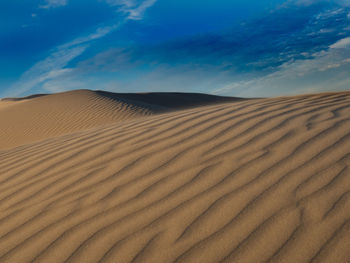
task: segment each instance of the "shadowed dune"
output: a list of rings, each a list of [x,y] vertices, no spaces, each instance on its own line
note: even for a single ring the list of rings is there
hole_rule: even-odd
[[[224,97],[198,93],[191,93],[169,92],[166,93],[162,92],[140,93],[114,93],[103,91],[95,91],[98,95],[102,96],[116,100],[121,100],[126,102],[130,104],[144,105],[146,107],[159,107],[165,110],[176,110],[183,109],[191,107],[195,107],[221,103],[246,100],[242,98]]]
[[[79,116],[57,115],[67,122],[66,134],[13,148],[0,150],[0,262],[177,262],[349,262],[350,255],[350,92],[320,94],[266,99],[240,100],[167,112],[163,112],[164,103],[155,103],[149,94],[140,104],[127,104],[139,100],[131,94],[122,95],[120,108],[110,115],[103,116],[116,102],[112,94],[80,91],[66,94],[66,98],[61,107],[68,111],[69,97],[79,96],[86,103],[97,106],[85,107]],[[19,107],[35,109],[38,105],[63,94],[40,97],[10,106],[4,106],[1,111],[17,111]],[[52,124],[42,116],[40,126],[49,129]],[[15,142],[19,132],[14,130],[11,138]],[[101,118],[108,120],[101,123],[94,125]],[[175,103],[173,107],[189,106]],[[101,101],[95,103],[96,93]],[[74,133],[76,123],[80,130]],[[25,131],[32,134],[34,128]],[[80,105],[70,105],[74,109]],[[69,134],[69,124],[73,128]]]
[[[47,96],[51,94],[33,94],[35,95],[31,95],[24,97],[14,97],[2,98],[1,101],[8,101],[6,102],[13,101],[20,101],[32,99],[44,96]]]

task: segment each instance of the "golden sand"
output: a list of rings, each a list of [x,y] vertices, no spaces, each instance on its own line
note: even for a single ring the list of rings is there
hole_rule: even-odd
[[[88,91],[71,92],[15,101],[0,101],[0,262],[150,262],[154,263],[181,262],[294,262],[348,262],[350,257],[350,117],[350,92],[319,94],[265,99],[229,100],[201,97],[193,103],[175,96],[167,99],[177,102],[167,107],[149,94],[136,97],[119,97]]]

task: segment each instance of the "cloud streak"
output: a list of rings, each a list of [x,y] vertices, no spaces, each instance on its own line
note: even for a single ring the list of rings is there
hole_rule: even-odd
[[[21,95],[44,82],[62,75],[68,72],[68,69],[63,68],[73,59],[80,55],[85,51],[88,46],[84,45],[82,46],[73,46],[68,48],[58,49],[45,59],[37,63],[33,66],[21,76],[20,80],[16,83],[12,89],[8,90],[5,96],[17,96]]]
[[[45,84],[47,81],[52,81],[69,73],[73,70],[65,68],[71,61],[84,53],[90,46],[91,42],[102,38],[119,28],[124,23],[129,20],[137,20],[141,19],[144,12],[156,2],[156,0],[146,0],[135,6],[129,1],[120,0],[124,12],[128,12],[128,16],[122,21],[116,24],[97,28],[94,32],[88,35],[74,39],[53,49],[50,55],[43,60],[36,63],[20,77],[19,81],[9,90],[5,94],[5,96],[11,94],[11,96],[19,96],[41,85],[44,88],[50,86]],[[47,4],[41,8],[51,8],[67,5],[67,0],[46,0]]]
[[[39,8],[46,9],[55,8],[65,6],[68,4],[68,0],[46,0],[44,5],[40,5]]]
[[[106,0],[106,2],[112,6],[117,6],[118,8],[118,12],[121,12],[127,15],[126,18],[128,20],[139,20],[143,19],[144,14],[146,10],[154,5],[157,1],[158,0],[146,0],[139,2],[141,1],[129,0]]]
[[[287,62],[278,67],[276,71],[262,76],[230,83],[214,90],[214,94],[230,94],[234,93],[240,96],[246,96],[250,97],[257,96],[275,96],[281,94],[289,95],[304,93],[308,93],[326,91],[347,90],[350,84],[350,77],[348,73],[350,70],[350,48],[331,48],[326,51],[318,52],[312,55],[312,58],[304,60],[296,60]]]
[[[126,11],[129,15],[128,14],[128,19],[135,20],[141,20],[143,17],[146,10],[151,7],[155,4],[157,0],[146,0],[143,2],[138,6],[136,8],[126,9]]]

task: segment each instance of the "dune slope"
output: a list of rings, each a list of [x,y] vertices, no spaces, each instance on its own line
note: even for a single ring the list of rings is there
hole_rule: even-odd
[[[23,98],[6,98],[0,101],[0,149],[9,148],[57,136],[101,126],[126,120],[189,107],[196,106],[206,105],[219,102],[235,101],[240,99],[235,98],[223,97],[200,94],[166,93],[120,94],[101,91],[77,90],[49,95],[45,94],[34,95]]]
[[[0,151],[0,262],[242,262],[348,262],[350,255],[350,92],[260,99],[198,107],[150,116],[128,119],[96,128],[69,134],[14,148]]]

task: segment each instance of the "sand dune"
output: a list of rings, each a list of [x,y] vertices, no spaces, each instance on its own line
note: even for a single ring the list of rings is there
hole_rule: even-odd
[[[127,95],[119,100],[109,94],[82,91],[14,101],[2,101],[0,105],[1,140],[0,165],[0,262],[256,262],[350,262],[350,92],[321,94],[265,99],[237,100],[198,107],[190,107],[216,102],[200,99],[194,104],[176,102],[168,109],[150,94],[143,100]],[[39,114],[28,121],[22,115],[23,111]]]
[[[50,95],[44,94],[34,95],[23,98],[5,98],[0,101],[0,149],[9,148],[37,141],[91,128],[123,121],[129,119],[177,110],[195,106],[206,105],[221,102],[236,101],[240,99],[236,98],[223,97],[200,94],[167,93],[120,94],[101,91],[79,90]]]

